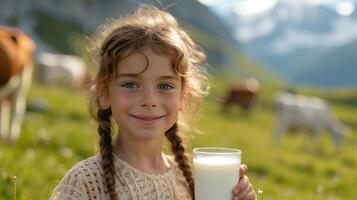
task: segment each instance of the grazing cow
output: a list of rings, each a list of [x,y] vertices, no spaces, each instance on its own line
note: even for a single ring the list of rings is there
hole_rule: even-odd
[[[345,133],[346,127],[337,120],[332,115],[327,101],[316,97],[309,97],[300,95],[296,95],[284,92],[282,92],[277,95],[276,100],[276,111],[277,113],[276,130],[275,134],[277,142],[280,143],[281,140],[286,133],[292,130],[299,130],[301,129],[307,131],[314,137],[319,138],[321,132],[325,131],[330,134],[336,146],[340,146],[343,140]]]
[[[43,52],[39,54],[38,59],[37,58],[39,76],[38,77],[40,82],[46,84],[52,84],[61,85],[67,87],[76,88],[80,88],[84,86],[89,80],[89,75],[87,72],[87,68],[84,61],[80,57],[72,55],[56,54]]]
[[[32,80],[33,62],[33,56],[35,49],[35,44],[30,38],[18,29],[2,26],[0,26],[0,138],[6,138],[10,141],[14,140],[20,135],[21,125],[26,109],[26,96]]]
[[[253,79],[248,79],[241,82],[237,83],[231,86],[228,91],[227,95],[223,101],[223,109],[226,110],[233,105],[236,105],[247,111],[250,111],[256,102],[256,100],[257,94],[260,88],[260,84],[257,80]]]

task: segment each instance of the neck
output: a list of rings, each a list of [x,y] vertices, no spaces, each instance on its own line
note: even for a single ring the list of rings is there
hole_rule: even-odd
[[[123,160],[124,160],[134,167],[146,173],[154,173],[152,174],[161,173],[167,171],[170,166],[169,162],[164,155],[162,151],[163,140],[133,140],[127,137],[123,137],[119,133],[114,142],[113,147],[113,153]]]

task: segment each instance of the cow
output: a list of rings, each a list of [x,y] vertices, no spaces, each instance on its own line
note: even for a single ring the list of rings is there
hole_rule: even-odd
[[[19,29],[5,26],[0,26],[0,138],[10,141],[14,141],[19,135],[21,130],[21,126],[26,109],[26,97],[32,81],[33,61],[33,57],[35,50],[35,44],[33,40]]]
[[[283,137],[287,133],[293,130],[302,130],[306,132],[311,134],[314,138],[318,139],[322,132],[328,132],[333,140],[333,141],[337,147],[340,147],[343,142],[344,138],[346,134],[347,127],[337,120],[331,113],[329,104],[327,101],[317,97],[309,96],[305,96],[297,94],[293,94],[285,92],[281,92],[277,94],[275,101],[276,107],[276,116],[277,114],[276,123],[275,139],[278,145],[280,144]]]
[[[61,54],[57,54],[45,52],[41,52],[37,58],[38,72],[38,79],[40,83],[47,84],[60,85],[65,87],[74,88],[81,88],[85,86],[89,81],[89,73],[87,72],[87,68],[85,63],[82,58],[74,55]]]
[[[231,85],[228,90],[227,94],[223,101],[223,111],[225,111],[230,107],[234,105],[236,105],[240,107],[244,110],[246,111],[250,111],[256,103],[257,95],[260,89],[260,82],[255,79],[250,78],[240,82]]]

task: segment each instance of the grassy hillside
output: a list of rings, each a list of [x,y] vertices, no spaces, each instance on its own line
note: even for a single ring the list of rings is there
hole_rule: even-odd
[[[203,133],[190,134],[191,147],[204,146],[220,146],[241,148],[243,152],[243,162],[249,166],[249,176],[256,189],[260,188],[264,191],[260,199],[324,200],[328,199],[353,200],[357,195],[355,188],[357,184],[357,175],[355,171],[357,164],[356,153],[357,155],[357,122],[355,117],[357,113],[357,106],[349,103],[349,99],[357,99],[356,91],[347,91],[336,95],[332,93],[319,93],[333,100],[333,113],[352,128],[352,134],[347,138],[345,146],[337,151],[327,135],[323,135],[319,150],[317,150],[315,144],[302,135],[293,135],[286,137],[281,148],[273,146],[271,137],[274,121],[274,115],[271,100],[276,88],[264,88],[259,97],[260,103],[253,113],[248,114],[238,110],[232,110],[230,114],[226,115],[221,112],[220,105],[214,98],[222,95],[225,84],[218,80],[213,80],[212,94],[207,98],[197,122],[197,126]],[[0,143],[0,200],[14,200],[14,184],[11,177],[16,176],[16,194],[18,200],[43,199],[48,199],[53,188],[74,163],[95,153],[97,137],[95,125],[90,119],[86,107],[87,98],[85,93],[56,87],[42,86],[35,83],[31,88],[29,101],[40,100],[48,104],[50,111],[46,113],[28,112],[25,119],[21,136],[17,142],[13,144]]]

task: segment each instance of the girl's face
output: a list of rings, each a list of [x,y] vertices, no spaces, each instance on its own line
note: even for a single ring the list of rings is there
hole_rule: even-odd
[[[118,64],[116,77],[110,82],[108,94],[100,97],[100,104],[103,109],[111,107],[113,116],[119,128],[119,135],[131,137],[133,139],[150,139],[161,138],[168,129],[177,121],[179,111],[182,87],[182,79],[174,73],[172,66],[171,59],[168,55],[158,54],[149,48],[143,48],[142,53],[134,52]],[[148,57],[149,64],[148,68],[144,71],[147,64],[144,54]]]

